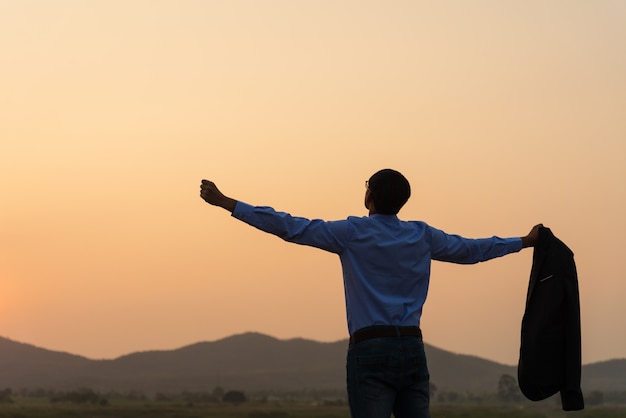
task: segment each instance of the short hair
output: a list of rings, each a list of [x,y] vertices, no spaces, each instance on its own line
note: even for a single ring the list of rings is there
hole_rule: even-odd
[[[409,181],[400,172],[390,169],[382,169],[371,176],[368,182],[368,188],[372,196],[376,212],[380,214],[389,214],[394,215],[398,213],[403,206],[408,200],[411,193]]]

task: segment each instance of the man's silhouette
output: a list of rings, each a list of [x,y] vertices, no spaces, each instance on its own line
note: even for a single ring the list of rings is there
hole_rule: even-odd
[[[350,410],[353,418],[389,418],[393,412],[396,418],[429,418],[429,376],[420,327],[420,320],[429,285],[431,260],[465,264],[476,263],[519,251],[524,247],[533,246],[537,238],[538,226],[533,227],[529,235],[519,238],[498,238],[469,239],[446,233],[421,221],[402,221],[396,215],[410,197],[410,185],[406,178],[396,170],[384,169],[372,175],[366,183],[364,203],[370,214],[365,217],[351,217],[336,221],[311,220],[276,211],[269,207],[255,207],[228,197],[221,193],[212,181],[202,180],[201,196],[206,202],[230,211],[233,217],[290,242],[316,247],[339,255],[342,266],[350,343],[347,356],[347,384]]]

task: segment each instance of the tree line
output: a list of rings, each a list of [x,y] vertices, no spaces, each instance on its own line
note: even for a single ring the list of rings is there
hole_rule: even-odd
[[[344,390],[326,391],[308,390],[276,393],[270,392],[257,392],[250,395],[241,390],[226,390],[218,385],[211,391],[183,391],[178,393],[164,392],[158,392],[148,395],[140,390],[130,390],[126,392],[110,391],[102,394],[90,388],[80,388],[72,390],[34,389],[21,389],[16,392],[9,388],[0,390],[0,403],[14,403],[16,397],[29,398],[48,398],[53,403],[89,404],[107,406],[111,399],[170,401],[181,401],[189,405],[204,403],[224,403],[236,405],[248,402],[250,398],[259,401],[267,401],[273,399],[288,400],[313,400],[327,402],[346,402],[346,395]],[[491,402],[514,403],[528,402],[521,393],[516,378],[507,374],[500,376],[495,392],[478,394],[467,392],[463,393],[454,391],[441,390],[431,381],[430,388],[431,401],[439,403],[486,403]],[[587,406],[606,405],[626,405],[626,391],[602,391],[594,390],[584,393],[585,401]],[[555,402],[560,402],[560,398],[556,395]]]

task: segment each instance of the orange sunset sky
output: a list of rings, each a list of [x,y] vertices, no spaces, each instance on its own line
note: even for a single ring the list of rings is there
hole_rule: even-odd
[[[399,217],[422,220],[445,231],[471,237],[525,235],[535,223],[543,222],[575,252],[580,286],[584,363],[626,357],[626,279],[624,271],[626,218],[626,3],[622,1],[540,0],[416,1],[94,0],[0,0],[0,336],[50,349],[97,358],[112,358],[135,351],[174,348],[254,330],[283,339],[299,337],[329,342],[347,338],[339,258],[319,250],[286,243],[247,226],[199,199],[200,179],[213,179],[225,194],[252,204],[267,205],[301,216],[328,219],[367,214],[363,206],[364,180],[380,168],[396,168],[412,182],[413,195]],[[517,362],[520,328],[533,252],[528,250],[472,267],[434,263],[430,295],[421,320],[427,344],[512,365]]]

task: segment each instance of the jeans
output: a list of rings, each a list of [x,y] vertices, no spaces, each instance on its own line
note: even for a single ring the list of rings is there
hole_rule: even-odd
[[[347,354],[347,386],[351,418],[390,418],[393,411],[394,418],[429,418],[429,376],[423,342],[419,337],[406,336],[408,337],[392,337],[374,338],[350,345]]]

